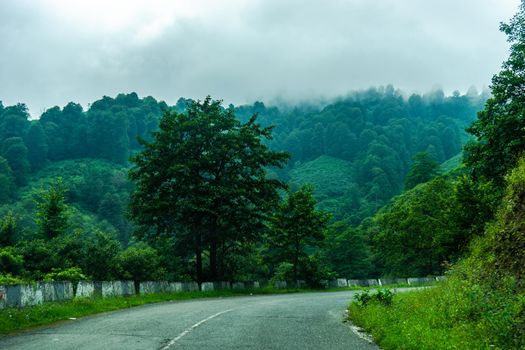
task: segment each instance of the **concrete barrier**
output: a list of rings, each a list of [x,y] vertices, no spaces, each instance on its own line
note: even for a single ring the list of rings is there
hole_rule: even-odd
[[[230,282],[222,281],[217,281],[219,282],[214,282],[214,286],[215,290],[227,290],[231,289],[231,285]]]
[[[298,288],[302,288],[306,287],[306,281],[304,280],[297,280],[296,283],[296,287]]]
[[[379,280],[375,279],[368,279],[366,280],[365,280],[367,284],[367,286],[379,286]]]
[[[347,281],[347,285],[350,287],[359,287],[361,286],[361,282],[360,280],[352,279],[348,279]]]
[[[70,300],[74,298],[74,292],[72,283],[68,281],[55,281],[51,282],[40,282],[36,285],[41,289],[43,296],[43,302],[55,301],[59,301]]]
[[[74,292],[73,285],[71,282],[67,281],[56,281],[58,282],[54,282],[55,291],[56,295],[58,301],[65,300],[72,300],[74,297]]]
[[[112,287],[112,296],[123,296],[123,285],[122,281],[111,281]]]
[[[95,294],[104,297],[108,297],[115,296],[114,287],[112,282],[110,281],[96,281],[94,282],[95,288]]]
[[[347,281],[347,285],[350,287],[362,287],[375,286],[379,286],[379,281],[376,279],[350,279],[348,280]]]
[[[180,282],[169,282],[169,292],[175,293],[177,292],[181,292],[183,291],[182,287],[182,283]]]
[[[431,283],[436,281],[432,278],[424,277],[426,278],[407,278],[407,283],[410,285],[419,285]]]
[[[79,281],[77,285],[77,287],[75,297],[80,298],[93,297],[95,293],[95,289],[94,282],[90,281]]]
[[[243,282],[236,282],[232,283],[232,289],[237,290],[247,289],[246,288],[245,283]]]
[[[71,281],[57,281],[55,282],[41,282],[34,284],[0,285],[0,309],[7,307],[22,307],[42,304],[44,302],[69,300],[75,297],[81,298],[94,296],[111,297],[127,296],[136,294],[135,286],[133,281],[79,281],[75,292]],[[337,288],[351,286],[355,287],[378,286],[384,286],[395,284],[419,285],[446,280],[446,276],[439,276],[435,277],[413,278],[403,278],[359,279],[336,279],[329,281],[324,280],[320,282],[322,286]],[[195,282],[144,281],[138,284],[140,293],[145,294],[168,292],[175,293],[199,290],[199,285]],[[223,281],[203,282],[201,286],[203,291],[234,289],[255,289],[261,287],[258,281],[232,283]],[[288,288],[288,283],[284,281],[276,281],[274,286],[278,289]],[[300,288],[307,286],[304,280],[299,280],[293,285]]]
[[[44,302],[55,301],[57,300],[57,297],[55,289],[54,282],[39,282],[38,285],[41,290],[42,290],[43,298]]]
[[[339,278],[341,279],[337,279],[331,280],[329,284],[331,288],[338,288],[347,287],[348,285],[348,283],[346,279]]]
[[[121,296],[128,296],[135,295],[135,289],[134,282],[129,280],[124,280],[126,281],[118,281],[120,285],[120,290]]]
[[[202,283],[201,284],[201,291],[214,291],[215,289],[214,283],[212,282],[204,282]]]
[[[285,281],[276,281],[275,284],[275,288],[280,289],[286,289],[287,287],[287,282]]]
[[[140,294],[149,294],[158,293],[159,289],[159,286],[157,282],[155,281],[143,281],[145,282],[140,282],[140,288],[139,286]]]
[[[183,291],[199,291],[199,286],[197,282],[181,282],[182,290]]]
[[[20,308],[28,306],[32,306],[42,304],[44,300],[42,291],[37,284],[20,284],[16,285],[6,285],[6,306],[11,307],[16,307]]]
[[[243,289],[252,289],[259,288],[255,286],[258,285],[258,282],[254,281],[249,281],[245,282],[239,282],[243,284]],[[232,289],[233,289],[233,284],[231,285]]]
[[[2,309],[6,307],[7,303],[7,293],[6,286],[2,285],[0,285],[0,309]]]
[[[379,286],[383,286],[395,284],[395,279],[391,278],[381,278],[377,281],[379,281]]]
[[[157,289],[159,293],[165,293],[169,292],[169,283],[166,281],[158,281],[157,284]]]

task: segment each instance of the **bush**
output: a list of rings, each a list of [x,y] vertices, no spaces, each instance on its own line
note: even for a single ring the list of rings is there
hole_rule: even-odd
[[[308,286],[318,288],[322,286],[321,281],[324,280],[330,280],[336,278],[335,273],[331,271],[329,267],[322,261],[318,254],[313,254],[315,255],[308,256],[303,259],[301,264],[302,268],[301,270],[301,274],[305,280]]]
[[[0,272],[9,274],[13,274],[17,275],[21,274],[23,270],[24,262],[22,255],[17,254],[14,248],[8,247],[6,248],[0,249]]]
[[[119,253],[116,258],[116,264],[118,267],[119,273],[118,273],[121,278],[132,280],[136,282],[151,280],[161,279],[165,274],[164,270],[160,267],[160,259],[156,250],[143,243],[131,246]]]
[[[371,300],[371,296],[369,291],[367,290],[364,291],[360,293],[356,293],[353,298],[356,301],[358,305],[362,306],[366,306]]]
[[[32,279],[41,279],[44,274],[52,271],[52,268],[59,266],[58,259],[55,251],[50,242],[40,239],[31,239],[27,240],[23,240],[17,245],[16,249],[19,254],[23,256],[24,266],[26,275]]]
[[[375,294],[370,294],[370,291],[366,290],[360,293],[356,293],[354,296],[354,300],[356,301],[358,305],[363,307],[368,305],[370,303],[376,303],[384,306],[388,306],[392,305],[394,293],[388,289],[378,289]]]
[[[373,299],[375,298],[376,301],[383,305],[388,306],[392,305],[393,295],[393,293],[388,289],[380,289],[373,295]]]
[[[44,275],[44,281],[71,281],[74,286],[80,281],[87,279],[80,268],[76,267],[72,267],[65,269],[53,269],[53,271]]]
[[[293,264],[286,262],[282,262],[284,263],[279,264],[271,280],[272,284],[276,282],[277,281],[293,281],[294,277],[293,268]]]
[[[17,284],[23,284],[28,282],[18,277],[15,277],[10,274],[0,274],[0,285]]]
[[[115,278],[118,271],[118,267],[116,263],[116,258],[121,249],[120,244],[115,237],[106,233],[97,230],[92,237],[86,241],[84,248],[85,252],[83,258],[82,266],[85,272],[95,280],[111,280]]]

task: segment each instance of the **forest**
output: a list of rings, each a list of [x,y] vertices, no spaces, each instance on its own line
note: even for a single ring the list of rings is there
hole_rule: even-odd
[[[0,110],[0,310],[0,344],[39,347],[40,339],[65,348],[74,342],[88,348],[101,333],[105,347],[147,344],[166,349],[181,345],[197,348],[220,342],[252,348],[303,344],[310,348],[358,347],[391,350],[525,350],[525,0],[447,3],[418,1],[254,2],[139,1],[125,2],[43,0],[39,2],[11,1],[0,10],[2,40]],[[83,316],[164,301],[170,302],[128,311],[124,329],[120,313],[80,320]],[[48,332],[28,332],[12,338],[10,332],[48,324],[67,321]],[[201,297],[202,303],[175,303]]]
[[[489,184],[474,183],[462,164],[462,147],[473,136],[465,131],[490,95],[471,88],[464,96],[457,91],[448,97],[440,90],[408,96],[390,85],[356,92],[322,105],[309,104],[269,106],[257,101],[253,105],[227,106],[208,97],[202,101],[180,98],[173,107],[152,97],[141,98],[135,93],[106,97],[91,103],[86,111],[77,102],[50,108],[32,120],[25,105],[0,106],[1,183],[0,270],[3,281],[71,278],[113,279],[228,280],[305,280],[314,287],[322,279],[334,277],[357,278],[385,276],[407,277],[441,274],[464,253],[469,238],[479,234],[498,196]],[[157,188],[147,181],[160,171],[165,174],[157,182],[180,181],[181,185],[165,193],[167,206],[157,197],[156,213],[145,202]],[[248,179],[246,172],[211,178],[211,170],[237,163],[250,164],[252,182],[233,182],[235,177]],[[195,184],[167,165],[200,169],[201,183]],[[186,149],[160,148],[168,135]],[[187,128],[187,140],[169,132]],[[204,144],[200,158],[192,159],[192,151]],[[210,187],[204,192],[189,190],[206,182]],[[206,213],[191,208],[207,206],[212,201],[214,206]],[[229,132],[239,133],[235,139],[220,136]],[[252,148],[246,155],[238,141]],[[266,195],[250,196],[257,187]],[[190,198],[179,204],[173,198]],[[167,219],[162,230],[159,217]],[[488,196],[479,198],[478,189]],[[163,153],[165,158],[153,159]]]

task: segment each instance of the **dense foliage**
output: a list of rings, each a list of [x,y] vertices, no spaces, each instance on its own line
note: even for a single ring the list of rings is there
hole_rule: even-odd
[[[498,211],[496,220],[488,226],[485,234],[473,240],[469,256],[455,265],[448,274],[448,281],[426,291],[399,295],[395,297],[391,306],[387,306],[372,302],[366,305],[352,304],[350,310],[352,320],[373,334],[375,339],[385,349],[523,349],[525,345],[525,286],[523,282],[525,248],[523,244],[525,233],[523,226],[525,182],[525,160],[521,160],[518,165],[506,178],[507,185],[503,202]]]
[[[335,218],[358,224],[388,202],[390,198],[403,190],[406,176],[411,166],[414,155],[419,152],[427,152],[435,162],[441,163],[461,152],[462,145],[466,138],[463,129],[475,119],[477,111],[481,109],[486,98],[485,94],[478,95],[473,89],[463,96],[456,92],[447,98],[440,89],[424,95],[415,94],[406,98],[391,86],[351,94],[347,97],[321,108],[314,106],[301,106],[284,108],[268,107],[259,102],[251,106],[236,107],[237,114],[243,121],[255,112],[263,125],[270,124],[276,125],[274,139],[270,143],[271,148],[289,151],[293,156],[287,168],[279,172],[280,177],[299,187],[305,181],[315,186],[320,207],[333,213]]]
[[[232,109],[223,110],[219,101],[213,101],[208,97],[202,103],[192,102],[186,113],[167,112],[161,120],[159,131],[153,133],[152,142],[143,141],[144,150],[131,158],[135,165],[129,175],[136,185],[131,202],[131,213],[138,226],[140,237],[154,242],[159,237],[173,238],[176,246],[174,255],[189,259],[195,258],[194,276],[199,283],[204,280],[202,257],[205,251],[209,256],[209,273],[206,277],[210,280],[221,280],[230,269],[224,263],[231,247],[238,244],[255,242],[265,228],[265,220],[271,213],[278,199],[278,190],[285,187],[281,181],[267,178],[265,167],[283,167],[288,157],[287,153],[271,151],[261,140],[271,138],[271,128],[262,128],[256,121],[256,115],[243,124],[236,120]]]
[[[84,110],[77,102],[48,109],[36,120],[31,121],[25,105],[0,106],[0,239],[3,249],[3,273],[28,278],[39,278],[77,267],[89,278],[154,278],[185,279],[196,278],[197,257],[195,239],[200,234],[201,278],[222,279],[318,279],[336,276],[354,278],[385,274],[440,273],[443,260],[454,260],[465,244],[450,247],[450,240],[431,239],[426,246],[441,250],[430,260],[415,248],[414,256],[398,249],[396,260],[417,259],[415,266],[434,266],[402,271],[378,256],[383,246],[391,246],[387,235],[373,235],[381,220],[366,221],[362,227],[355,226],[378,210],[404,188],[429,180],[439,172],[435,164],[457,155],[465,138],[461,129],[471,121],[486,97],[472,90],[466,95],[454,94],[448,98],[440,91],[406,97],[389,86],[355,93],[323,106],[309,105],[266,107],[263,103],[225,108],[208,99],[201,103],[182,98],[172,107],[151,97],[140,98],[134,93],[102,98]],[[319,237],[317,243],[308,242],[301,250],[300,259],[279,253],[293,249],[292,240],[286,248],[275,246],[275,230],[285,237],[284,223],[271,223],[270,216],[277,217],[285,202],[278,206],[276,193],[267,190],[250,197],[256,188],[269,189],[284,182],[295,192],[305,184],[313,185],[313,196],[308,203],[332,215],[332,220],[313,234]],[[155,194],[155,179],[167,178],[178,175],[181,187],[161,190],[167,201],[155,201],[158,217],[144,205],[148,190]],[[129,156],[136,162],[148,152],[153,155],[155,149],[163,154],[154,163],[160,172],[157,177],[153,168],[140,172],[136,166],[130,182],[127,175],[130,168]],[[163,128],[166,135],[189,138],[175,151],[170,144],[154,147]],[[284,168],[272,167],[285,159],[270,161],[269,154],[289,151],[293,158]],[[153,234],[161,216],[176,226],[170,234]],[[465,237],[479,233],[482,225],[479,217],[477,229],[465,223]],[[153,269],[147,274],[136,267],[138,262],[148,260]],[[148,186],[139,179],[149,173],[154,174]],[[475,209],[488,206],[483,196]],[[259,154],[256,163],[247,163],[253,154]],[[134,200],[130,214],[128,208],[132,192]],[[201,150],[201,157],[193,157],[195,148]],[[184,169],[198,169],[198,177]],[[245,150],[242,139],[251,146]],[[466,223],[473,215],[462,218]],[[473,199],[475,191],[467,192]]]
[[[316,202],[312,194],[313,188],[305,186],[294,192],[290,192],[287,197],[276,210],[274,216],[271,218],[269,239],[270,245],[270,254],[274,261],[283,264],[290,264],[290,275],[287,279],[293,281],[297,281],[298,279],[309,280],[316,273],[319,268],[312,257],[308,254],[307,249],[312,250],[321,246],[325,239],[327,225],[330,218],[329,214],[315,209]]]
[[[465,176],[449,179],[447,187],[436,192],[437,196],[430,205],[409,197],[417,191],[423,191],[437,180],[417,186],[394,200],[392,206],[375,215],[372,226],[376,228],[373,235],[379,244],[377,253],[385,251],[400,237],[405,239],[404,245],[410,247],[413,242],[446,239],[426,254],[439,254],[447,245],[446,240],[452,238],[453,247],[469,246],[468,253],[449,270],[447,282],[432,290],[396,297],[392,306],[352,304],[350,310],[352,319],[371,332],[385,349],[525,349],[525,228],[523,219],[525,215],[525,167],[523,136],[523,72],[525,52],[525,2],[522,3],[518,12],[509,24],[501,24],[501,30],[506,33],[511,44],[511,53],[501,72],[494,76],[492,89],[494,94],[469,130],[476,138],[465,148]],[[394,245],[392,254],[380,255],[389,261],[414,264],[400,259],[406,256]],[[416,239],[406,236],[412,233],[420,235]],[[404,267],[392,265],[400,272]],[[437,263],[442,259],[430,257]],[[455,249],[445,249],[450,253]]]

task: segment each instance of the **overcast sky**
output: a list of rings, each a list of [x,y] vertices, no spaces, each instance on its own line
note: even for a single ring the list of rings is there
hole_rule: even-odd
[[[389,84],[408,92],[425,92],[439,85],[448,92],[456,89],[464,91],[473,85],[480,89],[490,84],[491,76],[498,71],[509,50],[505,36],[498,30],[499,22],[508,20],[517,10],[520,0],[200,0],[0,0],[0,99],[6,105],[25,102],[35,118],[46,108],[74,101],[86,105],[104,95],[135,91],[141,96],[150,95],[172,104],[181,96],[201,99],[207,95],[237,104],[262,100],[268,102],[277,99],[295,101],[312,98],[341,96],[352,90]]]

